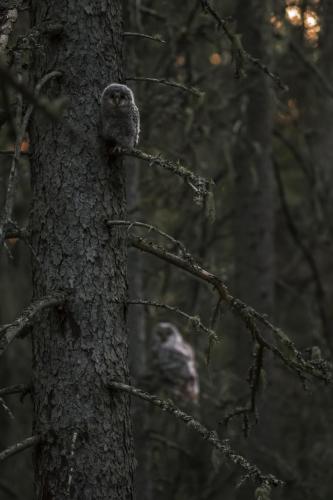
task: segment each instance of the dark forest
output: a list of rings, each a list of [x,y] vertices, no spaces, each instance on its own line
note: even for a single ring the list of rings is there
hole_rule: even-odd
[[[333,417],[332,382],[333,336],[333,148],[333,0],[123,0],[0,0],[0,500],[329,500],[333,494]]]

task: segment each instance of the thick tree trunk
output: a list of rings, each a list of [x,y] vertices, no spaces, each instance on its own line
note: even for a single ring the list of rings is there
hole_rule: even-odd
[[[128,398],[120,393],[111,396],[105,384],[111,379],[128,380],[126,322],[126,307],[112,302],[127,299],[125,231],[114,229],[110,235],[104,223],[105,219],[125,219],[125,174],[120,162],[108,162],[104,147],[99,141],[97,131],[99,104],[98,99],[103,87],[111,81],[120,81],[122,68],[122,23],[121,2],[108,0],[102,2],[51,0],[41,2],[34,0],[33,5],[33,18],[41,33],[35,65],[36,79],[56,68],[64,72],[61,81],[50,83],[48,95],[51,99],[66,95],[68,102],[62,121],[52,122],[40,115],[32,125],[33,159],[33,179],[32,244],[37,258],[34,263],[33,282],[35,296],[41,296],[52,290],[62,288],[69,289],[71,293],[65,308],[43,315],[33,333],[34,379],[34,411],[35,433],[42,434],[43,440],[36,453],[36,498],[58,500],[69,498],[84,500],[132,499],[133,452]],[[52,30],[52,26],[58,26],[57,31]]]

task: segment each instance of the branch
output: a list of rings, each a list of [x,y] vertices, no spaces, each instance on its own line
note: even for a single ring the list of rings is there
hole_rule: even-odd
[[[15,421],[15,417],[12,412],[10,408],[8,406],[3,399],[3,398],[0,397],[0,405],[6,413],[10,419],[10,420]]]
[[[125,32],[123,33],[124,37],[139,37],[149,39],[153,41],[160,42],[158,43],[166,44],[166,41],[162,39],[159,35],[154,35],[154,36],[136,32]]]
[[[41,438],[40,436],[32,436],[28,438],[27,438],[21,442],[17,443],[14,445],[0,452],[0,462],[1,462],[14,455],[26,449],[36,445],[36,444],[40,442]]]
[[[14,193],[16,181],[16,170],[21,154],[21,144],[25,136],[30,119],[34,109],[35,103],[31,103],[28,107],[22,119],[22,98],[20,95],[17,108],[17,127],[19,131],[16,138],[14,151],[9,177],[6,198],[0,230],[0,246],[1,246],[5,238],[4,226],[11,222],[14,202]],[[37,101],[40,93],[40,92],[46,83],[53,78],[61,76],[61,73],[57,71],[53,71],[43,77],[37,84],[35,90],[34,97]]]
[[[151,16],[161,21],[167,22],[165,21],[167,21],[166,17],[162,15],[158,12],[155,10],[151,9],[151,8],[140,5],[139,8],[139,9],[141,12]]]
[[[16,238],[24,240],[24,241],[28,239],[30,235],[30,232],[25,228],[21,228],[12,222],[5,224],[3,228],[4,237],[5,239]]]
[[[222,18],[211,6],[208,0],[200,0],[203,10],[211,15],[213,19],[217,22],[218,28],[221,28],[231,43],[232,49],[236,55],[236,65],[241,66],[244,59],[248,60],[251,64],[257,67],[277,84],[279,88],[285,91],[288,91],[288,86],[282,82],[281,77],[276,73],[274,73],[269,69],[270,68],[257,58],[253,56],[244,49],[241,43],[240,36],[234,33],[230,30],[228,20]],[[237,75],[242,69],[241,67],[236,67]]]
[[[170,401],[162,400],[155,395],[149,394],[137,388],[118,382],[111,382],[108,386],[112,389],[123,391],[149,402],[155,406],[184,422],[189,427],[197,432],[204,440],[208,442],[234,464],[242,468],[245,472],[245,479],[252,479],[255,483],[264,484],[270,484],[273,486],[282,486],[283,482],[278,479],[274,476],[270,474],[266,475],[257,467],[249,463],[243,456],[239,455],[231,449],[228,440],[220,440],[216,432],[208,429],[192,416],[184,412],[177,407]]]
[[[24,83],[15,78],[5,65],[0,62],[0,76],[2,80],[21,94],[28,102],[32,104],[37,108],[44,112],[48,117],[54,120],[59,119],[59,109],[54,109],[50,102],[40,99],[36,98],[34,92],[29,89]],[[57,76],[61,76],[62,72],[56,71],[52,73],[57,73]]]
[[[168,439],[161,435],[151,430],[148,430],[147,435],[148,433],[148,439],[162,443],[163,445],[175,450],[181,453],[186,456],[189,460],[193,460],[193,455],[186,449],[182,447],[177,443]]]
[[[21,145],[23,138],[25,134],[25,129],[23,132],[23,124],[21,127],[23,104],[22,94],[18,94],[17,96],[16,115],[15,130],[20,130],[16,135],[14,150],[11,165],[5,202],[3,215],[0,230],[0,246],[2,246],[4,239],[4,226],[11,221],[14,202],[14,189],[16,182],[16,169],[20,156]],[[21,63],[19,57],[18,80],[20,82],[22,78],[21,69]]]
[[[186,168],[182,166],[179,162],[175,163],[169,160],[163,158],[159,155],[151,155],[138,149],[134,149],[118,148],[117,152],[123,155],[135,157],[144,161],[148,162],[150,167],[157,166],[161,167],[175,174],[184,179],[185,182],[192,188],[195,193],[194,199],[197,203],[202,204],[212,195],[212,190],[213,182],[195,174]]]
[[[207,334],[210,340],[219,341],[217,334],[212,330],[208,328],[203,324],[198,316],[192,316],[188,314],[176,307],[154,301],[139,299],[135,299],[129,300],[126,303],[130,305],[143,305],[150,306],[158,308],[163,308],[169,311],[177,314],[188,320],[195,330],[201,330]]]
[[[16,385],[10,386],[0,389],[0,397],[7,395],[17,394],[26,393],[30,391],[31,390],[31,386],[23,384],[20,384]]]
[[[205,93],[201,91],[196,88],[192,87],[189,87],[177,82],[168,80],[164,78],[158,78],[140,77],[136,77],[132,76],[134,77],[128,77],[123,80],[126,81],[141,81],[153,83],[161,84],[174,87],[190,93],[197,96],[198,97],[203,97]]]
[[[244,433],[245,437],[248,437],[250,427],[249,414],[253,414],[256,422],[258,420],[256,399],[260,384],[260,380],[261,372],[263,366],[264,352],[264,347],[256,343],[253,350],[253,362],[250,368],[249,373],[248,380],[250,387],[250,400],[248,404],[244,406],[235,408],[235,409],[225,416],[223,422],[218,422],[221,423],[228,424],[230,420],[237,416],[243,416],[244,424]]]
[[[193,258],[191,260],[187,260],[170,252],[162,247],[141,238],[131,238],[130,243],[133,247],[149,253],[174,265],[179,268],[213,286],[220,299],[227,304],[229,308],[235,315],[239,317],[251,334],[253,340],[270,351],[277,357],[283,361],[285,365],[297,373],[303,380],[306,374],[327,382],[331,381],[332,373],[332,369],[331,365],[322,359],[306,361],[290,339],[282,330],[276,327],[269,321],[265,315],[261,314],[238,299],[232,296],[225,284],[219,277],[211,273],[195,262]],[[276,345],[272,345],[265,340],[259,331],[257,325],[257,321],[273,333]]]
[[[0,330],[0,356],[13,340],[21,334],[24,329],[32,324],[33,320],[38,313],[47,308],[63,304],[67,297],[67,293],[57,291],[41,299],[35,301],[27,307],[17,319],[13,323],[3,326]]]
[[[328,95],[333,99],[333,88],[330,82],[318,67],[318,66],[311,61],[305,54],[295,41],[289,39],[289,44],[290,48],[294,51],[296,55],[298,55],[303,62],[315,75]]]
[[[322,327],[322,332],[326,343],[332,354],[333,354],[333,346],[331,338],[331,331],[326,312],[326,307],[327,299],[324,286],[323,286],[319,269],[315,258],[308,247],[304,242],[299,230],[292,216],[288,203],[280,172],[278,163],[274,159],[273,163],[274,171],[281,202],[282,209],[285,216],[287,226],[294,242],[299,248],[304,258],[308,265],[314,281],[316,296]]]
[[[110,220],[106,222],[109,227],[120,225],[128,226],[128,231],[130,231],[133,227],[137,227],[146,229],[150,232],[154,232],[158,234],[173,244],[178,248],[179,248],[182,254],[187,257],[192,257],[188,251],[185,247],[183,243],[161,230],[155,226],[141,222],[136,221],[114,220]]]

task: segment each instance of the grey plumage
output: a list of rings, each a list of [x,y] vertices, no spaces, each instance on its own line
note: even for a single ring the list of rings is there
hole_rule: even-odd
[[[139,111],[135,103],[133,92],[128,86],[117,83],[114,83],[107,86],[104,90],[101,97],[101,134],[104,140],[112,146],[120,146],[126,148],[132,148],[138,144],[140,129],[140,118]]]
[[[198,401],[199,391],[199,381],[193,348],[184,339],[176,326],[171,323],[165,322],[160,322],[155,328],[153,334],[153,370],[158,377],[160,382],[160,387],[165,389],[175,396],[196,402]]]

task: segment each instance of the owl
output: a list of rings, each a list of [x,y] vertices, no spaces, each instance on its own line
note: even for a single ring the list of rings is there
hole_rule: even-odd
[[[152,363],[154,371],[158,375],[160,382],[160,388],[164,388],[174,396],[182,398],[197,403],[199,394],[199,382],[195,359],[195,355],[193,349],[183,338],[177,327],[170,323],[166,322],[161,322],[154,328],[153,335],[153,359]]]
[[[139,111],[135,103],[133,93],[131,89],[125,85],[117,83],[112,83],[105,88],[101,97],[100,123],[101,127],[101,135],[108,145],[112,147],[117,147],[132,148],[138,144],[140,129],[140,118]]]

